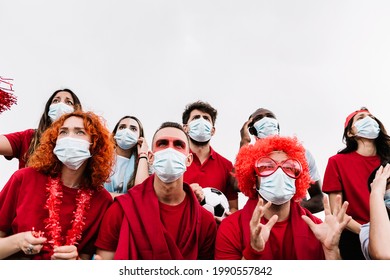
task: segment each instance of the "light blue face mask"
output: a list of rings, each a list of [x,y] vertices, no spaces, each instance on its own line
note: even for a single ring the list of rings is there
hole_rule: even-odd
[[[126,150],[130,149],[136,145],[138,140],[138,136],[128,128],[124,128],[126,129],[117,130],[117,131],[114,137],[116,141],[116,142],[121,149]]]
[[[280,167],[273,173],[269,176],[265,177],[260,177],[260,187],[258,190],[259,194],[265,199],[276,205],[280,205],[285,203],[289,201],[294,195],[296,191],[295,184],[295,179],[288,176],[284,173]]]
[[[211,138],[212,124],[203,118],[201,117],[190,122],[189,125],[189,137],[194,140],[200,142],[206,142],[210,140]]]
[[[186,159],[187,157],[183,154],[171,148],[168,148],[154,153],[154,160],[152,168],[161,181],[165,183],[170,183],[176,180],[182,176],[186,170]]]
[[[390,210],[390,189],[386,191],[384,197],[384,201],[387,208],[388,209]]]
[[[366,117],[362,119],[355,122],[354,126],[355,126],[357,130],[357,134],[355,135],[368,139],[375,139],[378,137],[380,130],[378,123],[371,117],[370,116],[366,116]]]
[[[90,144],[88,141],[71,137],[65,137],[57,140],[56,145],[53,151],[59,160],[70,169],[76,170],[83,164],[85,160],[91,157],[89,147],[90,149]]]
[[[272,135],[276,135],[279,134],[278,123],[278,121],[276,119],[267,117],[263,117],[263,118],[253,124],[253,127],[256,129],[258,138],[264,138]]]
[[[53,122],[59,118],[63,115],[67,113],[70,113],[74,111],[74,108],[62,102],[60,102],[58,103],[52,104],[50,105],[48,115],[52,121]]]

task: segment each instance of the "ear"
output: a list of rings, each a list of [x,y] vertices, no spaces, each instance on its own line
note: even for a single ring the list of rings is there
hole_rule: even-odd
[[[189,128],[188,124],[183,124],[182,126],[184,131],[185,131],[186,134],[188,134]]]
[[[193,160],[193,154],[191,153],[190,152],[186,159],[186,165],[187,167],[191,165]]]
[[[211,132],[211,136],[214,136],[216,130],[215,126],[213,126]]]
[[[152,165],[154,160],[154,156],[153,152],[149,151],[148,152],[148,156],[147,154],[148,160],[148,164],[151,165]]]

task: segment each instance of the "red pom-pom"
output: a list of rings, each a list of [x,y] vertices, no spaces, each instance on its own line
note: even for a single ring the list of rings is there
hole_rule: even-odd
[[[3,111],[9,110],[12,105],[16,104],[17,100],[15,96],[11,93],[9,93],[1,89],[0,90],[0,113],[5,112]]]

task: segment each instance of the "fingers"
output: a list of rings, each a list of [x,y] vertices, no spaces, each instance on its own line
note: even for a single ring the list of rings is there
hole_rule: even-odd
[[[328,195],[324,194],[323,197],[324,212],[325,216],[331,214],[330,206],[329,201]]]
[[[55,247],[53,251],[54,252],[52,256],[51,257],[52,260],[76,260],[78,256],[78,254],[76,246],[72,245],[65,245],[67,246],[63,246]]]

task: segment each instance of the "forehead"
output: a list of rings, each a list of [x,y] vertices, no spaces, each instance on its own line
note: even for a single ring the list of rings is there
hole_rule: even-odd
[[[65,99],[69,98],[68,99],[74,100],[73,99],[72,95],[68,92],[64,91],[61,91],[59,92],[55,95],[53,99],[58,98]]]
[[[157,141],[162,140],[179,140],[184,141],[187,145],[188,143],[188,142],[186,134],[184,132],[177,128],[171,127],[165,127],[167,128],[163,128],[156,132],[155,137],[154,135],[153,146],[154,146]]]
[[[268,117],[276,119],[275,115],[270,111],[266,109],[259,109],[254,113],[253,112],[252,117],[254,122],[259,120],[265,117]]]
[[[288,157],[286,153],[282,151],[275,151],[271,152],[268,156],[277,162],[281,162],[287,159],[288,159]]]
[[[72,116],[68,118],[64,121],[64,123],[62,127],[78,127],[82,128],[84,127],[84,123],[82,118],[74,116]]]
[[[127,126],[134,126],[139,127],[138,122],[135,120],[131,118],[126,118],[122,120],[119,123],[119,125],[122,125],[123,124]]]
[[[366,111],[362,111],[364,112],[359,112],[355,115],[353,119],[356,120],[360,118],[368,116],[372,116],[371,113],[370,113]]]
[[[191,119],[195,116],[206,116],[210,118],[211,120],[211,115],[205,112],[201,111],[197,109],[196,109],[192,111],[191,111],[189,119]]]

